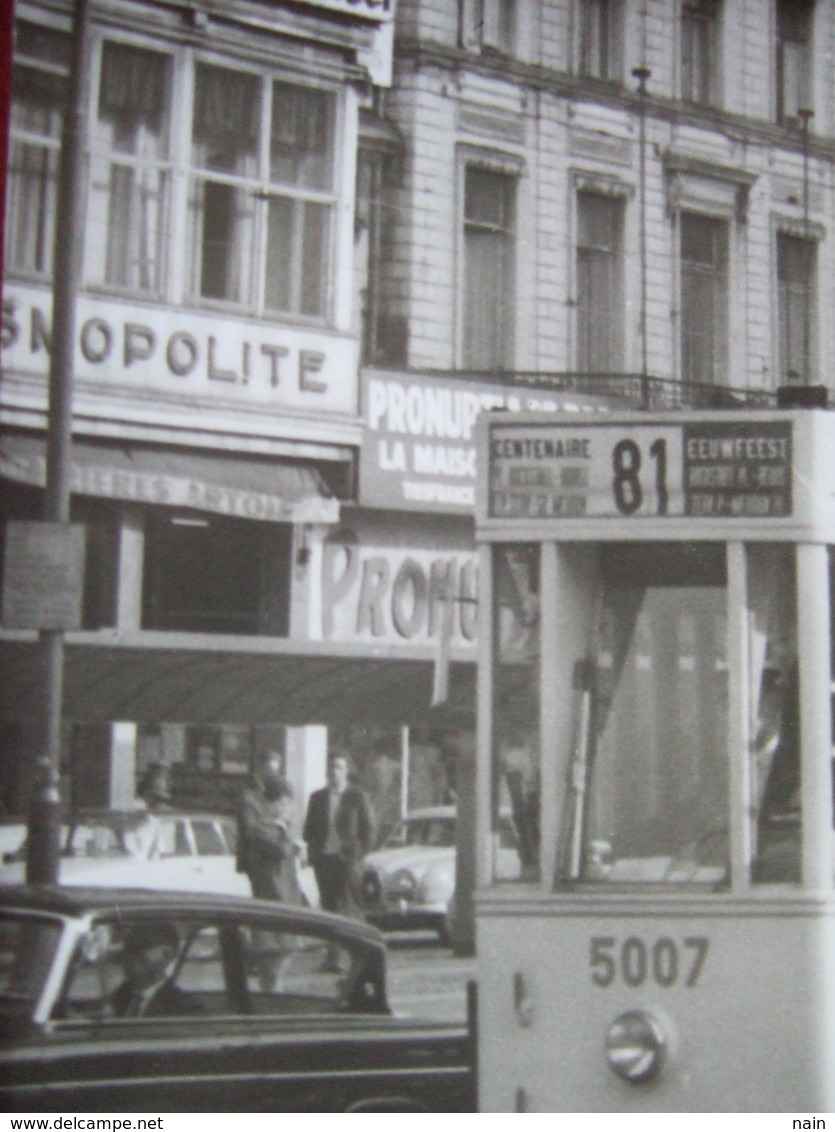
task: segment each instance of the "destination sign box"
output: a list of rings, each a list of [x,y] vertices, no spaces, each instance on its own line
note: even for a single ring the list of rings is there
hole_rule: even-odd
[[[517,424],[489,423],[487,511],[488,518],[529,520],[621,518],[784,518],[792,516],[792,421],[742,419],[644,423],[549,422]]]

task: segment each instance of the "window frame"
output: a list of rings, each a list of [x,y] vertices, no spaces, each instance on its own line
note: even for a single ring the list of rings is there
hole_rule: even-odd
[[[681,379],[683,383],[726,385],[731,363],[732,227],[728,216],[682,208],[677,214],[678,299],[679,324],[678,343]],[[721,314],[720,335],[715,334],[716,321],[711,317],[709,333],[696,336],[710,340],[714,345],[712,356],[712,376],[707,380],[695,373],[688,372],[687,366],[689,354],[687,343],[688,328],[690,323],[689,314],[685,309],[687,284],[700,278],[711,280],[712,315]],[[720,250],[718,263],[708,264],[707,260],[686,259],[684,253],[684,225],[692,219],[713,227],[714,234],[724,236],[724,248]],[[705,325],[705,317],[694,312],[693,324]],[[723,289],[717,293],[715,285],[717,279]]]
[[[819,336],[818,314],[819,268],[818,240],[813,233],[803,235],[778,224],[774,242],[775,334],[774,362],[779,384],[800,385],[814,385],[818,373],[817,356]],[[781,269],[787,266],[785,257],[789,240],[796,246],[805,245],[806,263],[806,277],[804,281],[787,280]],[[800,297],[803,304],[799,329],[793,333],[790,325],[791,296]],[[796,333],[800,339],[799,347],[805,371],[798,371],[796,377],[792,377],[793,370],[787,365],[798,351],[792,348]],[[784,336],[787,328],[789,339]],[[804,340],[808,331],[808,343]]]
[[[680,95],[682,100],[696,106],[715,107],[721,103],[721,85],[722,59],[721,46],[723,7],[722,0],[682,0],[679,15],[679,45]],[[696,55],[694,39],[697,29],[696,25],[702,25],[705,34],[703,63],[705,72],[696,80],[694,61]]]
[[[575,13],[575,70],[577,75],[586,80],[616,84],[622,84],[624,80],[624,0],[576,0]]]
[[[177,56],[174,50],[134,37],[116,37],[103,35],[96,40],[93,79],[90,85],[90,136],[92,152],[88,177],[88,194],[91,202],[94,198],[97,167],[111,175],[114,167],[136,170],[142,173],[150,170],[159,173],[162,184],[157,230],[153,232],[156,245],[156,279],[153,285],[145,287],[106,278],[110,252],[109,216],[105,222],[108,236],[102,243],[102,275],[96,278],[92,268],[92,246],[95,242],[95,228],[87,222],[84,243],[84,278],[86,288],[101,293],[136,296],[151,301],[162,301],[171,295],[170,274],[172,255],[170,235],[176,220],[175,179],[176,164],[174,160],[176,120],[178,106],[177,75]],[[168,105],[163,107],[163,114],[167,119],[167,139],[165,156],[152,158],[124,153],[109,147],[102,147],[100,157],[96,137],[99,122],[105,47],[109,45],[156,54],[166,61],[168,72]]]
[[[460,164],[459,246],[458,327],[456,351],[461,368],[479,372],[494,372],[513,369],[516,345],[514,332],[518,309],[517,257],[519,222],[519,191],[520,167],[513,159],[494,158],[473,153],[463,153]],[[468,361],[468,343],[471,331],[468,316],[468,232],[490,232],[491,225],[467,218],[467,183],[470,173],[504,178],[508,197],[505,202],[509,215],[509,224],[502,230],[506,241],[502,254],[502,279],[505,298],[493,307],[494,323],[497,328],[496,354],[488,365]]]
[[[12,62],[12,85],[10,92],[7,174],[5,189],[4,268],[9,274],[24,279],[48,283],[52,281],[59,170],[63,116],[59,104],[50,105],[50,113],[56,116],[56,133],[37,130],[15,124],[14,76],[22,68],[34,69],[41,75],[49,75],[68,83],[72,37],[65,28],[32,20],[20,14],[13,23],[14,44]],[[39,183],[38,223],[35,236],[36,258],[42,266],[14,263],[11,248],[19,243],[21,229],[14,215],[18,202],[12,197],[16,152],[25,148],[39,150],[47,166],[34,174]],[[17,36],[22,25],[37,33],[63,38],[66,45],[66,64],[17,50]],[[21,201],[24,206],[29,198],[24,187],[21,191]],[[27,232],[22,243],[29,244],[29,236]],[[64,101],[62,93],[57,101]]]
[[[628,195],[627,187],[598,185],[583,178],[575,187],[574,198],[575,220],[574,263],[575,361],[576,371],[584,373],[615,373],[624,370],[626,323],[625,236],[627,224],[626,206]],[[594,304],[584,305],[581,253],[585,247],[593,253],[610,254],[610,288],[607,295],[609,316],[604,319],[607,329],[607,368],[602,369],[590,366],[590,357],[584,354],[581,330],[584,312],[588,313],[588,329],[592,333]],[[615,241],[611,249],[581,244],[582,219],[581,211],[584,198],[605,202],[612,208]],[[595,262],[601,257],[596,255]]]
[[[190,74],[193,95],[196,90],[197,69],[200,64],[254,77],[260,88],[256,148],[256,173],[251,176],[228,172],[199,165],[194,159],[193,111],[189,121],[188,198],[186,208],[190,240],[193,250],[185,283],[186,301],[196,306],[246,311],[261,317],[271,317],[328,326],[335,320],[334,297],[340,203],[342,192],[340,175],[344,142],[344,106],[339,87],[332,83],[313,83],[304,76],[286,75],[271,68],[237,65],[202,54],[195,54]],[[193,214],[195,184],[199,181],[230,187],[249,195],[253,214],[250,237],[252,245],[250,295],[243,299],[203,295],[197,282],[202,265]],[[273,307],[267,303],[267,262],[269,251],[269,211],[271,203],[278,200],[288,201],[297,213],[306,203],[326,209],[327,221],[322,253],[325,261],[320,276],[321,305],[318,313],[307,313],[300,309]],[[316,189],[272,180],[270,146],[274,86],[277,82],[304,91],[323,92],[330,100],[330,188]],[[292,269],[297,298],[303,289],[300,273],[305,256],[301,256]],[[300,234],[295,225],[290,235],[295,255],[299,249]]]
[[[797,111],[801,109],[813,109],[814,78],[813,73],[815,0],[775,0],[774,13],[775,121],[780,125],[791,128],[798,126],[800,121]],[[789,89],[787,69],[790,65],[787,53],[788,45],[793,45],[793,54],[797,54],[796,67],[798,81],[797,106],[790,108],[787,104]],[[796,28],[786,29],[785,24],[796,20]]]

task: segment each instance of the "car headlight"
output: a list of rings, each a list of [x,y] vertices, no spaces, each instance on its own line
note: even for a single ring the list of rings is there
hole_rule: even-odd
[[[369,868],[364,871],[360,879],[359,889],[362,902],[369,906],[373,906],[379,903],[381,896],[381,884],[379,876],[376,870]]]
[[[417,889],[417,882],[415,877],[409,869],[401,868],[394,873],[387,884],[387,895],[397,899],[413,900]]]

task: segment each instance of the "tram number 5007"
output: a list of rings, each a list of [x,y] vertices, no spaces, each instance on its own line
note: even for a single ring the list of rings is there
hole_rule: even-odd
[[[631,936],[621,941],[612,936],[595,936],[590,939],[590,966],[592,982],[601,987],[608,987],[620,980],[630,987],[638,987],[650,982],[662,987],[681,985],[690,988],[697,986],[708,952],[709,942],[708,937],[688,937],[679,942],[667,936],[662,936],[649,943],[637,936]]]

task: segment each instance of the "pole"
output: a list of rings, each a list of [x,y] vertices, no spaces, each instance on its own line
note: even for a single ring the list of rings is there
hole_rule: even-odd
[[[803,142],[803,231],[804,237],[803,260],[804,282],[803,343],[803,382],[807,385],[811,384],[811,376],[810,372],[812,279],[811,274],[812,260],[809,235],[809,135],[810,121],[813,116],[813,110],[806,108],[799,108],[798,113],[801,123]]]
[[[645,65],[633,69],[632,74],[638,81],[639,107],[639,153],[640,229],[639,239],[640,247],[640,325],[641,347],[641,392],[642,408],[649,409],[647,313],[647,259],[646,216],[646,161],[645,150],[647,81],[652,73]]]
[[[55,221],[52,338],[49,369],[45,491],[43,517],[46,522],[68,524],[70,509],[70,463],[76,308],[85,208],[84,140],[85,136],[85,62],[89,23],[88,0],[75,0],[71,57],[62,140]],[[43,707],[44,716],[43,743],[29,819],[27,862],[27,883],[57,883],[58,877],[60,826],[59,780],[63,705],[64,630],[50,629],[39,632],[44,682]]]

